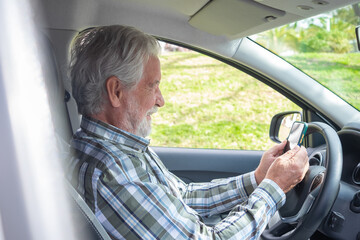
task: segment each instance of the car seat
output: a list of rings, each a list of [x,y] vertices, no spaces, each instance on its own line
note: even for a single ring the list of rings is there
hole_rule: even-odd
[[[69,141],[71,138],[73,131],[72,123],[69,112],[68,105],[71,99],[70,93],[64,88],[59,72],[53,46],[50,40],[46,35],[42,34],[42,39],[40,39],[43,43],[45,54],[45,58],[48,64],[47,68],[44,68],[46,79],[46,88],[48,93],[50,108],[54,124],[59,149],[63,158],[69,153]],[[74,228],[80,239],[87,240],[111,240],[105,229],[103,227],[99,222],[94,214],[87,205],[83,198],[77,192],[65,178],[65,185],[70,197],[71,213],[71,218],[76,225]],[[74,99],[73,101],[69,104],[75,104]]]
[[[73,223],[77,223],[75,229],[77,236],[81,236],[82,239],[91,240],[111,240],[111,239],[103,227],[99,222],[94,214],[88,206],[83,199],[72,186],[71,184],[66,181],[67,189],[70,196],[71,207],[72,213],[72,217]]]

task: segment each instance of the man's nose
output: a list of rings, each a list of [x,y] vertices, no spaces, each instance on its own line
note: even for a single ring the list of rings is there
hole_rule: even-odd
[[[160,89],[158,89],[158,93],[156,97],[156,104],[159,108],[160,107],[164,106],[165,102],[165,101],[162,94]]]

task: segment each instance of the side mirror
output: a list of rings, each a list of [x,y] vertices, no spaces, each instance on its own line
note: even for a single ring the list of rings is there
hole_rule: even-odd
[[[357,42],[358,49],[360,52],[360,26],[357,26],[355,29]]]
[[[277,114],[273,117],[271,121],[269,135],[271,140],[277,143],[280,143],[288,137],[290,130],[292,126],[293,122],[302,120],[302,115],[300,112],[296,111],[287,111],[289,112],[284,112]]]

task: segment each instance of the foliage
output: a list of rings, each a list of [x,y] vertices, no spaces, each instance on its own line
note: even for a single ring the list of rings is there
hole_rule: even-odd
[[[304,36],[306,31],[306,38],[302,39],[300,43],[300,52],[323,52],[346,53],[352,51],[353,49],[352,41],[355,37],[354,32],[355,26],[350,23],[336,17],[336,13],[332,18],[326,17],[317,18],[318,22],[312,22],[307,29],[301,29],[300,31],[305,33],[301,35]]]
[[[267,48],[272,50],[277,53],[286,52],[286,51],[291,49],[295,49],[298,43],[299,39],[295,30],[292,26],[288,25],[286,25],[281,27],[269,30],[263,33],[258,35],[256,41],[260,44]]]

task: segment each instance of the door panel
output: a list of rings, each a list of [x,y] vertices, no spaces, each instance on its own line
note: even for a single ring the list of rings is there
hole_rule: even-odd
[[[208,182],[213,179],[230,177],[253,171],[259,164],[263,151],[235,150],[200,149],[180,148],[152,147],[153,149],[158,155],[168,169],[186,182]]]

